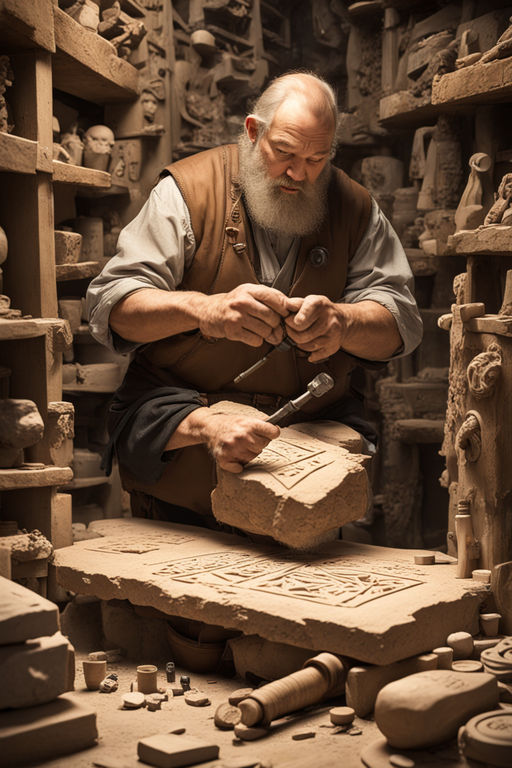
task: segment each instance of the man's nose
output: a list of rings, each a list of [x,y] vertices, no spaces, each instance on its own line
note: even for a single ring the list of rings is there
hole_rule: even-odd
[[[287,169],[286,173],[292,180],[297,181],[304,181],[306,177],[306,171],[305,160],[298,158],[294,158],[290,163]]]

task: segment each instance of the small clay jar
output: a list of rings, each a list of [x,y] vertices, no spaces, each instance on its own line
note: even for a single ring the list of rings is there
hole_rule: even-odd
[[[83,669],[86,687],[90,690],[98,690],[101,682],[106,677],[107,667],[107,661],[101,661],[83,660]]]
[[[141,665],[137,667],[137,687],[138,691],[144,694],[150,694],[157,691],[157,667],[154,665]]]

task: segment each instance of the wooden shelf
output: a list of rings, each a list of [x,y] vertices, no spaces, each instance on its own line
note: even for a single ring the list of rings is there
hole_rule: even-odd
[[[99,103],[133,100],[138,96],[138,71],[128,62],[118,57],[114,45],[91,31],[84,28],[55,5],[54,13],[56,52],[52,58],[53,74],[53,87],[86,100]]]
[[[64,329],[67,325],[65,320],[58,318],[41,318],[13,319],[11,320],[0,318],[0,340],[14,340],[38,337],[46,335],[49,331],[53,332],[55,328],[60,328]]]
[[[53,162],[53,181],[68,184],[72,184],[83,187],[87,187],[99,189],[107,189],[111,187],[111,175],[106,172],[66,163],[55,160]]]
[[[12,134],[0,132],[0,171],[4,171],[25,174],[35,174],[36,170],[38,150],[38,143]]]
[[[408,91],[399,91],[384,97],[380,100],[379,111],[381,124],[386,127],[408,127],[418,125],[418,126],[431,121],[434,123],[441,110],[437,106],[431,105],[430,96],[416,98]]]
[[[30,48],[39,47],[50,52],[55,52],[55,42],[53,24],[53,0],[0,0],[0,42],[2,49],[2,53],[8,53],[19,48]]]
[[[70,264],[56,265],[56,275],[57,281],[64,281],[86,279],[94,277],[99,274],[102,268],[100,262],[94,261],[90,261],[88,262],[79,262]]]
[[[432,105],[463,105],[486,104],[490,102],[509,102],[512,97],[512,57],[483,64],[476,64],[444,75],[434,81],[432,91]]]
[[[42,469],[31,469],[27,470],[19,469],[0,469],[0,491],[23,489],[31,487],[38,487],[59,486],[67,483],[73,478],[73,471],[68,467],[63,468],[51,466],[47,466]]]
[[[247,48],[254,48],[253,43],[248,39],[241,37],[222,28],[212,24],[207,24],[206,26],[207,30],[211,32],[215,36],[223,38],[227,40],[236,44],[242,45]]]
[[[489,334],[494,334],[508,337],[512,337],[512,317],[505,315],[483,315],[485,316],[475,317],[464,321],[464,329],[471,332]]]

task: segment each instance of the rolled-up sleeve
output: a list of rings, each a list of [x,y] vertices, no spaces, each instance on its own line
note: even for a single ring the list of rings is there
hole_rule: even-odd
[[[366,300],[375,301],[388,309],[395,319],[404,345],[393,357],[403,356],[411,353],[420,343],[422,336],[422,322],[416,302],[413,296],[413,276],[402,245],[391,225],[373,199],[368,228],[349,264],[346,288],[342,300],[347,303],[354,303]]]
[[[87,310],[90,332],[96,340],[117,352],[128,353],[140,345],[121,338],[110,329],[109,320],[111,310],[121,299],[138,290],[146,288],[173,290],[182,282],[184,270],[193,259],[195,244],[188,211],[182,196],[172,177],[168,176],[159,182],[138,214],[120,233],[115,256],[109,260],[101,272],[90,284],[87,294]]]

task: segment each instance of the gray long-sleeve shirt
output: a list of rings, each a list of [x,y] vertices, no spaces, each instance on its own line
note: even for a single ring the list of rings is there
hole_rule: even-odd
[[[126,353],[134,350],[138,345],[123,339],[111,331],[109,321],[110,311],[125,296],[143,288],[174,290],[180,286],[185,269],[192,263],[195,251],[195,240],[187,207],[173,177],[167,176],[156,185],[140,212],[121,232],[116,255],[108,262],[101,273],[91,282],[87,295],[87,308],[91,333],[101,343],[119,352]],[[386,307],[396,320],[403,344],[396,356],[409,354],[421,341],[422,324],[416,304],[411,292],[413,283],[411,271],[401,244],[396,233],[373,200],[368,228],[349,264],[345,292],[341,300],[347,303],[372,300]],[[272,238],[262,229],[253,224],[255,239],[259,254],[262,281],[287,293],[299,244],[298,238]]]

